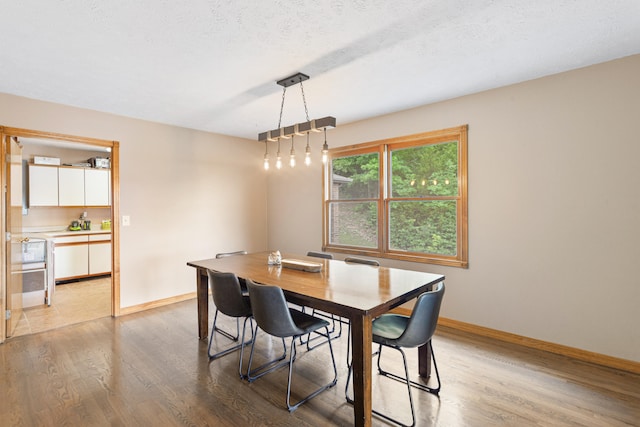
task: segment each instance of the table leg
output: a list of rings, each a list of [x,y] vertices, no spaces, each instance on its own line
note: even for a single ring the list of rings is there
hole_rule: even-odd
[[[419,372],[420,376],[426,379],[430,378],[431,370],[431,351],[428,341],[427,343],[419,347],[418,351],[419,359]]]
[[[354,404],[354,426],[371,426],[372,392],[371,388],[372,352],[372,325],[370,316],[359,316],[351,319],[352,349],[353,378]]]
[[[208,275],[205,269],[197,269],[196,272],[197,276],[196,280],[197,284],[197,305],[198,327],[198,333],[199,339],[203,340],[208,338],[208,302],[209,304],[208,295]]]

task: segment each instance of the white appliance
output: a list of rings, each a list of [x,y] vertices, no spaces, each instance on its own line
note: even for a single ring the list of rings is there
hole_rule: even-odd
[[[12,264],[18,267],[11,274],[22,274],[23,292],[22,297],[23,303],[23,307],[30,307],[44,304],[51,305],[53,290],[55,283],[50,280],[49,273],[47,266],[47,254],[50,250],[46,239],[40,238],[22,237],[17,239],[20,244],[21,249],[20,253],[13,253],[14,259]]]

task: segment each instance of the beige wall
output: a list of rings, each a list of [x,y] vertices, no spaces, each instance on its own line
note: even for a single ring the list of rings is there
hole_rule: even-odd
[[[640,277],[637,273],[640,235],[640,143],[635,128],[640,112],[640,55],[628,58],[343,126],[328,131],[329,146],[339,146],[469,124],[469,238],[470,268],[464,269],[382,260],[384,266],[398,266],[446,274],[447,291],[442,311],[444,317],[633,361],[640,361]],[[312,169],[272,174],[269,183],[269,247],[298,253],[321,248],[321,174],[317,161]]]
[[[195,292],[195,271],[186,265],[187,261],[212,257],[217,252],[242,249],[255,251],[266,249],[266,182],[264,172],[260,168],[263,147],[253,141],[196,131],[18,97],[0,93],[0,125],[120,141],[121,214],[131,216],[131,226],[121,228],[121,308]]]
[[[446,274],[448,286],[442,316],[546,341],[640,362],[640,281],[636,272],[639,235],[640,144],[634,130],[640,110],[640,55],[616,61],[348,125],[340,125],[327,133],[332,147],[469,124],[469,218],[470,268],[462,269],[382,260],[383,265],[394,265]],[[184,129],[0,94],[0,121],[2,125],[117,140],[121,142],[121,214],[131,216],[131,226],[122,228],[121,273],[121,307],[127,307],[194,291],[195,272],[185,266],[186,261],[210,257],[218,251],[242,249],[252,250],[273,249],[295,252],[321,249],[321,175],[318,157],[320,135],[314,135],[314,165],[268,172],[268,180],[260,167],[264,147],[251,141]]]

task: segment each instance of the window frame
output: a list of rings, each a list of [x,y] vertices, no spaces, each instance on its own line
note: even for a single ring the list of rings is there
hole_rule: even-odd
[[[468,268],[468,193],[467,159],[468,153],[467,142],[468,124],[456,127],[352,145],[330,149],[328,161],[324,166],[322,179],[323,185],[323,242],[322,249],[326,251],[440,265]],[[457,250],[455,255],[426,254],[389,249],[389,223],[391,203],[395,201],[408,201],[455,200],[457,204],[456,213]],[[391,197],[391,174],[389,169],[391,162],[391,155],[394,150],[450,142],[455,140],[458,144],[458,196],[436,196],[411,198],[403,197]],[[378,236],[376,249],[330,243],[330,211],[332,203],[376,200],[378,208]],[[357,199],[349,200],[331,199],[331,175],[333,159],[364,154],[378,152],[379,158],[379,190],[378,199]]]

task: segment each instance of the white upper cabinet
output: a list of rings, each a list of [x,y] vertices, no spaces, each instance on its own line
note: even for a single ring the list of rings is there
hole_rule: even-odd
[[[64,168],[59,168],[58,182],[59,206],[85,206],[85,193],[84,186],[85,174],[84,169],[78,168]]]
[[[29,165],[28,169],[29,175],[29,206],[58,206],[58,167],[52,166]]]
[[[109,170],[105,169],[84,169],[84,198],[86,206],[106,206],[110,205],[109,176]]]
[[[29,165],[29,206],[111,206],[110,181],[110,169],[88,169],[73,167],[63,167],[51,166]]]

